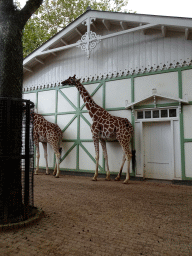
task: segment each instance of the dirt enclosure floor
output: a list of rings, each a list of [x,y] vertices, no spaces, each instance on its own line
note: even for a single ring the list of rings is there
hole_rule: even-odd
[[[41,173],[34,178],[34,188],[35,206],[42,208],[45,212],[45,216],[37,223],[32,226],[12,231],[0,232],[0,256],[42,256],[40,255],[50,256],[76,255],[81,256],[90,255],[107,256],[125,256],[146,255],[151,256],[155,255],[192,256],[192,186],[176,185],[145,181],[132,181],[127,185],[121,183],[123,182],[107,181],[100,177],[97,182],[93,182],[90,177],[81,177],[65,175],[61,175],[58,180],[51,175],[47,175]]]

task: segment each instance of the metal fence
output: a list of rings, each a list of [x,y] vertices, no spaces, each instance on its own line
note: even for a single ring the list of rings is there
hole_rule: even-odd
[[[33,124],[32,115],[30,115],[31,111],[34,107],[34,104],[31,102],[27,100],[23,101],[23,108],[22,129],[22,140],[21,161],[21,166],[22,194],[22,201],[24,205],[27,205],[34,206],[33,185],[33,180],[34,160],[34,153],[33,132]]]
[[[33,139],[32,131],[33,133],[33,126],[30,113],[34,106],[34,104],[28,100],[4,98],[0,98],[0,224],[3,224],[12,222],[16,222],[27,219],[32,213],[34,204],[33,187],[34,152]]]

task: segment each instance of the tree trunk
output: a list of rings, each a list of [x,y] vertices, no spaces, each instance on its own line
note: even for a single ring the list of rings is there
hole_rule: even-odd
[[[22,98],[22,86],[23,68],[22,64],[23,60],[22,51],[22,30],[14,16],[9,17],[9,20],[7,20],[7,15],[0,9],[0,23],[0,60],[1,58],[0,67],[0,97],[7,97]]]
[[[34,11],[36,11],[41,4],[43,0],[28,0],[25,6],[22,10],[17,10],[13,3],[13,0],[0,0],[0,78],[0,154],[0,223],[4,223],[10,219],[19,219],[20,217],[22,207],[21,180],[20,158],[22,141],[21,135],[22,127],[22,106],[21,102],[22,94],[23,70],[23,59],[22,38],[22,34],[24,26]],[[6,101],[5,102],[5,97],[12,98]],[[13,98],[21,99],[18,101]]]

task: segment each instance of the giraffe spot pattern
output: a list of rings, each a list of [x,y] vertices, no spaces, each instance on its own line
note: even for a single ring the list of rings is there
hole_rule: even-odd
[[[57,124],[52,123],[48,121],[41,115],[36,113],[32,113],[33,119],[33,132],[34,142],[36,146],[39,142],[44,142],[49,143],[56,152],[54,153],[58,153],[59,152],[59,148],[62,138],[62,132],[60,128]]]

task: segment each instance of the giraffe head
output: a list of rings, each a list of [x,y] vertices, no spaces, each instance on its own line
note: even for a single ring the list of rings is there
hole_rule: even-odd
[[[74,77],[70,77],[66,80],[60,83],[63,85],[76,85],[80,82],[80,78],[79,81],[77,78],[76,80],[76,75],[72,76]]]

